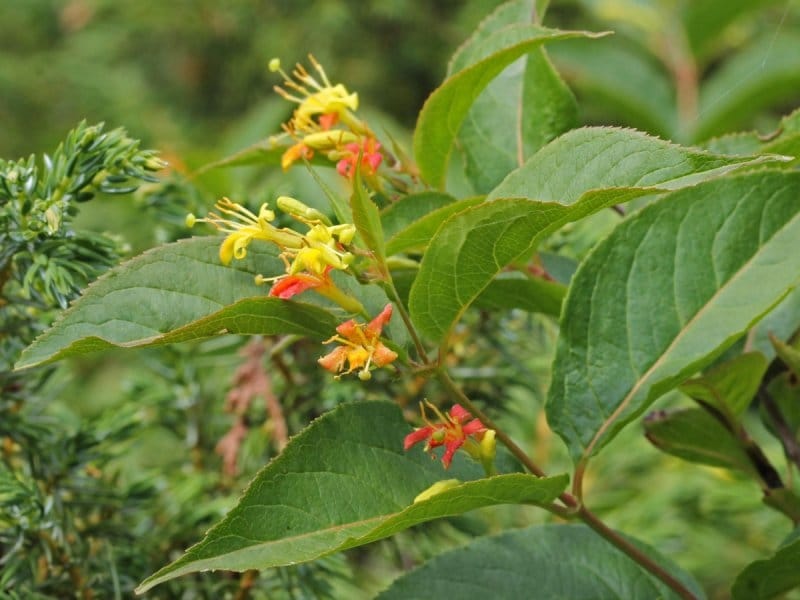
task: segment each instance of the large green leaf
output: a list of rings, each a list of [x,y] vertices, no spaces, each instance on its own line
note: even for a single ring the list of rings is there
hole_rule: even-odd
[[[444,183],[449,157],[454,140],[475,99],[485,87],[511,63],[547,42],[583,36],[590,37],[597,35],[586,32],[562,31],[544,28],[534,25],[521,24],[505,27],[485,39],[471,51],[470,57],[481,58],[473,63],[467,61],[468,65],[446,79],[443,84],[432,93],[425,103],[419,115],[414,137],[414,154],[422,176],[427,182],[436,187],[441,187]]]
[[[577,124],[577,104],[573,95],[552,66],[543,48],[537,48],[504,69],[477,97],[466,118],[457,137],[466,161],[466,175],[477,192],[484,193],[496,186],[508,172],[519,166],[540,147]],[[486,40],[498,34],[506,27],[535,22],[536,13],[533,0],[513,0],[500,7],[482,23],[471,37],[461,46],[451,62],[449,75],[483,57],[478,53]]]
[[[361,402],[342,405],[314,422],[291,441],[284,451],[257,475],[236,507],[197,544],[176,561],[146,580],[137,591],[141,593],[158,584],[186,573],[210,569],[243,570],[293,564],[371,542],[425,521],[458,514],[481,507],[500,503],[549,504],[562,492],[568,482],[566,476],[542,479],[522,474],[510,474],[465,482],[418,503],[412,503],[415,497],[440,479],[476,477],[475,465],[458,462],[448,472],[418,449],[403,453],[403,438],[410,430],[397,406],[386,402]]]
[[[477,539],[464,547],[438,555],[413,571],[400,577],[385,591],[378,596],[378,600],[405,600],[411,598],[490,598],[498,600],[518,600],[524,598],[563,599],[616,598],[628,600],[677,599],[672,591],[584,525],[543,525]],[[693,579],[642,543],[636,543],[642,550],[663,565],[699,599],[705,597],[701,589]]]
[[[798,566],[800,562],[800,529],[797,529],[775,554],[767,559],[756,561],[747,566],[736,579],[732,591],[732,597],[736,600],[766,600],[777,596],[785,592],[800,586],[800,570]]]
[[[692,185],[713,176],[720,176],[737,168],[775,161],[785,162],[786,157],[772,155],[728,156],[679,146],[634,130],[609,127],[587,127],[571,131],[544,147],[523,166],[513,172],[489,194],[488,199],[507,198],[526,198],[572,204],[580,200],[587,192],[607,188],[653,188],[657,190],[671,190]]]
[[[568,222],[577,220],[603,208],[645,195],[693,184],[699,180],[724,173],[739,166],[773,160],[769,157],[722,156],[680,147],[635,131],[612,128],[585,128],[567,133],[540,150],[524,166],[510,174],[488,197],[492,200],[456,213],[444,222],[431,240],[410,295],[410,310],[415,323],[427,335],[436,340],[442,340],[463,312],[499,272],[511,262],[531,251],[541,238]]]
[[[156,248],[113,269],[90,286],[56,323],[25,350],[16,366],[24,368],[69,356],[116,346],[133,347],[171,343],[224,333],[270,334],[297,333],[320,339],[330,336],[337,322],[332,314],[316,306],[266,297],[266,290],[255,285],[255,274],[277,274],[286,269],[272,248],[252,243],[245,260],[227,266],[221,265],[218,254],[221,237],[190,238]]]
[[[588,458],[662,394],[705,366],[741,336],[800,281],[800,253],[796,250],[800,232],[800,173],[764,172],[710,181],[668,195],[619,226],[610,237],[596,247],[575,274],[564,308],[547,411],[549,423],[565,441],[574,459]]]
[[[693,137],[698,140],[739,128],[748,123],[759,110],[797,98],[797,91],[800,86],[800,52],[796,51],[800,44],[800,35],[784,31],[767,35],[756,43],[747,46],[728,60],[706,83],[701,89],[699,108],[699,115]]]

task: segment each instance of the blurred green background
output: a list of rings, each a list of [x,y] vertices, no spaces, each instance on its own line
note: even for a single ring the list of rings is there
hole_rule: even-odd
[[[10,159],[51,150],[80,119],[124,127],[147,147],[158,148],[177,171],[186,173],[271,135],[292,108],[271,93],[277,78],[265,66],[276,55],[288,66],[312,52],[325,66],[331,79],[357,91],[366,111],[406,140],[424,99],[445,76],[447,59],[499,0],[274,0],[173,0],[0,0],[0,156]],[[546,25],[618,33],[605,39],[554,44],[549,54],[577,95],[583,122],[632,126],[688,144],[740,129],[773,132],[781,117],[800,105],[800,10],[794,1],[703,0],[553,0]],[[231,425],[222,405],[244,340],[228,338],[173,348],[133,353],[116,352],[69,363],[50,379],[41,411],[78,431],[84,419],[127,414],[132,428],[111,444],[104,468],[120,486],[148,483],[147,500],[116,515],[110,526],[128,528],[120,545],[142,543],[102,558],[98,572],[116,564],[115,588],[123,598],[137,582],[195,540],[232,505],[247,480],[276,452],[263,406],[253,406],[248,417],[254,425],[242,449],[237,477],[223,476],[215,445]],[[714,597],[725,597],[732,575],[751,560],[764,556],[778,543],[789,525],[760,507],[758,490],[722,471],[688,465],[657,453],[633,426],[605,454],[590,482],[589,498],[609,522],[654,545],[697,575]],[[543,462],[566,467],[562,446],[545,428],[542,409],[556,332],[553,322],[539,317],[481,317],[471,324],[480,336],[465,344],[459,357],[470,392]],[[253,205],[276,194],[313,189],[305,173],[250,167],[209,172],[189,183],[177,177],[157,195],[97,200],[85,206],[79,224],[124,236],[134,252],[188,233],[180,227],[185,210],[201,210],[222,194],[245,196]],[[500,508],[431,528],[426,537],[413,532],[317,566],[319,577],[301,567],[262,576],[252,597],[315,597],[353,593],[353,581],[363,590],[377,590],[399,571],[473,534],[545,519],[539,511]],[[343,400],[391,395],[414,407],[419,389],[343,383],[332,386],[310,375],[317,349],[299,346],[290,354],[288,368],[303,374],[301,385],[276,374],[275,387],[287,409],[292,433],[313,416]],[[605,214],[560,232],[549,246],[578,260],[618,219]],[[171,583],[151,596],[167,598],[222,597],[242,588],[227,576],[198,575]],[[473,367],[481,367],[483,382],[469,383]],[[333,592],[315,588],[318,578],[334,584]],[[767,449],[779,461],[777,447]]]

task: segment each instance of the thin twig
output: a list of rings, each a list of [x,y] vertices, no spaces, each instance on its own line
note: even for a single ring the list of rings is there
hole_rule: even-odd
[[[673,590],[677,595],[686,600],[698,600],[696,596],[681,582],[659,565],[627,539],[606,525],[593,513],[583,505],[576,514],[580,519],[602,537],[623,552],[629,557]]]

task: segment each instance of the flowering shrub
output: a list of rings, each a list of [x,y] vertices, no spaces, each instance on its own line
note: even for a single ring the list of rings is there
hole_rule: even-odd
[[[411,150],[358,117],[359,97],[344,84],[334,83],[313,56],[287,74],[275,58],[268,67],[283,78],[275,91],[295,106],[290,120],[256,149],[276,169],[331,169],[339,179],[335,188],[317,175],[319,199],[279,196],[255,210],[225,198],[205,217],[188,216],[186,224],[210,223],[221,235],[169,243],[124,263],[92,285],[59,320],[23,352],[16,368],[26,368],[104,347],[161,345],[224,334],[283,336],[283,340],[309,339],[319,346],[319,365],[337,380],[354,372],[363,385],[399,380],[444,400],[423,403],[421,425],[395,397],[343,403],[306,426],[256,477],[234,509],[197,544],[139,585],[140,593],[181,575],[204,570],[257,570],[309,561],[390,536],[415,525],[496,504],[535,505],[560,522],[476,540],[398,579],[381,598],[439,594],[427,585],[459,569],[469,594],[490,586],[498,598],[526,597],[534,585],[544,596],[595,596],[602,584],[614,598],[703,597],[695,580],[660,552],[609,526],[592,509],[590,470],[604,449],[668,393],[689,406],[668,405],[643,419],[646,435],[656,448],[688,461],[726,469],[753,480],[767,507],[800,524],[800,499],[793,484],[800,461],[797,412],[800,240],[800,112],[791,113],[770,137],[745,134],[705,141],[702,147],[679,145],[636,130],[609,126],[576,127],[577,102],[544,50],[570,39],[589,48],[606,34],[544,28],[532,0],[511,0],[487,18],[451,60],[447,77],[421,108]],[[505,397],[491,403],[472,394],[459,368],[466,338],[479,330],[481,311],[510,332],[524,311],[558,319],[558,336],[546,409],[548,426],[564,441],[573,465],[556,473],[509,431]],[[765,597],[800,585],[794,564],[800,543],[794,534],[773,555],[749,565],[732,580],[734,597]],[[560,230],[602,215],[616,219],[566,275],[553,258]],[[787,463],[784,471],[748,430],[754,399]],[[498,562],[515,576],[497,579]],[[339,344],[325,355],[321,344]]]

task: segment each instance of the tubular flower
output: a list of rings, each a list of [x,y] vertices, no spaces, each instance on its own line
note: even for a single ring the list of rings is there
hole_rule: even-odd
[[[233,258],[240,259],[246,258],[247,247],[254,238],[274,243],[284,250],[289,249],[301,249],[304,244],[302,235],[288,228],[277,228],[270,223],[276,218],[274,212],[268,209],[267,203],[262,204],[257,216],[246,208],[224,197],[214,205],[221,214],[210,212],[207,218],[199,219],[190,214],[187,218],[187,224],[192,226],[197,222],[207,222],[223,232],[228,234],[220,248],[219,254],[221,262],[226,265],[230,263]]]
[[[272,59],[268,65],[271,71],[280,73],[284,80],[283,84],[274,87],[275,91],[285,99],[298,105],[289,121],[282,126],[284,134],[271,138],[274,143],[284,135],[294,139],[295,143],[287,148],[281,158],[282,169],[286,170],[295,162],[302,159],[310,160],[316,152],[322,152],[334,161],[353,152],[348,147],[353,145],[360,147],[362,138],[372,139],[373,135],[366,124],[359,120],[354,114],[358,107],[358,97],[356,93],[350,93],[343,84],[332,85],[321,65],[309,54],[309,60],[316,75],[311,74],[302,65],[297,64],[290,75],[283,71],[279,59]]]
[[[337,171],[341,175],[350,179],[354,178],[355,172],[355,168],[360,156],[360,164],[361,172],[366,175],[374,175],[382,162],[382,156],[379,151],[381,147],[380,143],[372,137],[367,137],[360,143],[350,143],[345,146],[345,156],[337,164]]]
[[[431,453],[432,457],[436,458],[433,449],[443,445],[445,449],[442,459],[445,469],[449,468],[456,451],[462,448],[474,459],[482,463],[488,474],[492,474],[494,470],[495,442],[495,434],[494,430],[487,429],[480,420],[471,418],[471,414],[458,404],[453,405],[447,415],[443,415],[435,406],[427,402],[428,407],[434,411],[439,419],[439,423],[433,423],[429,421],[425,412],[425,406],[421,404],[422,417],[426,426],[417,429],[405,437],[403,449],[408,450],[419,442],[426,441],[425,451]]]
[[[269,65],[271,71],[280,73],[284,79],[284,87],[275,86],[275,91],[284,98],[299,105],[295,111],[290,125],[294,130],[305,131],[309,125],[312,129],[326,125],[328,129],[349,110],[356,110],[358,106],[358,93],[349,93],[343,84],[332,85],[321,65],[315,60],[313,56],[309,54],[309,60],[320,79],[319,81],[313,76],[301,65],[297,64],[292,72],[292,76],[287,75],[281,68],[279,60],[275,59],[271,60]],[[325,115],[321,125],[312,121],[313,117],[319,115]]]
[[[392,315],[392,304],[387,304],[381,313],[368,324],[360,324],[351,319],[335,328],[338,333],[324,343],[337,342],[341,345],[323,357],[318,360],[319,364],[328,371],[335,373],[337,379],[342,375],[359,370],[359,378],[365,381],[371,378],[370,370],[373,366],[378,368],[388,365],[398,357],[396,353],[383,344],[380,338],[383,327],[388,323]]]
[[[256,284],[274,282],[269,295],[285,299],[311,289],[335,302],[350,312],[362,312],[363,308],[357,300],[348,296],[336,287],[329,274],[332,269],[346,270],[355,257],[344,248],[353,241],[356,230],[352,224],[331,225],[327,217],[320,212],[291,197],[278,197],[277,204],[283,211],[310,228],[305,234],[286,228],[277,228],[271,224],[276,215],[263,203],[257,216],[246,208],[225,198],[216,203],[216,207],[220,214],[212,212],[206,218],[198,219],[192,215],[187,216],[187,225],[191,226],[198,222],[208,222],[227,234],[221,245],[219,253],[221,262],[228,264],[232,260],[245,258],[247,247],[252,240],[257,239],[274,243],[281,251],[279,256],[286,266],[286,273],[272,277],[256,276]]]
[[[310,289],[316,289],[328,285],[333,285],[327,272],[322,276],[304,273],[283,276],[276,280],[269,292],[269,296],[284,299],[289,299],[298,294]]]

